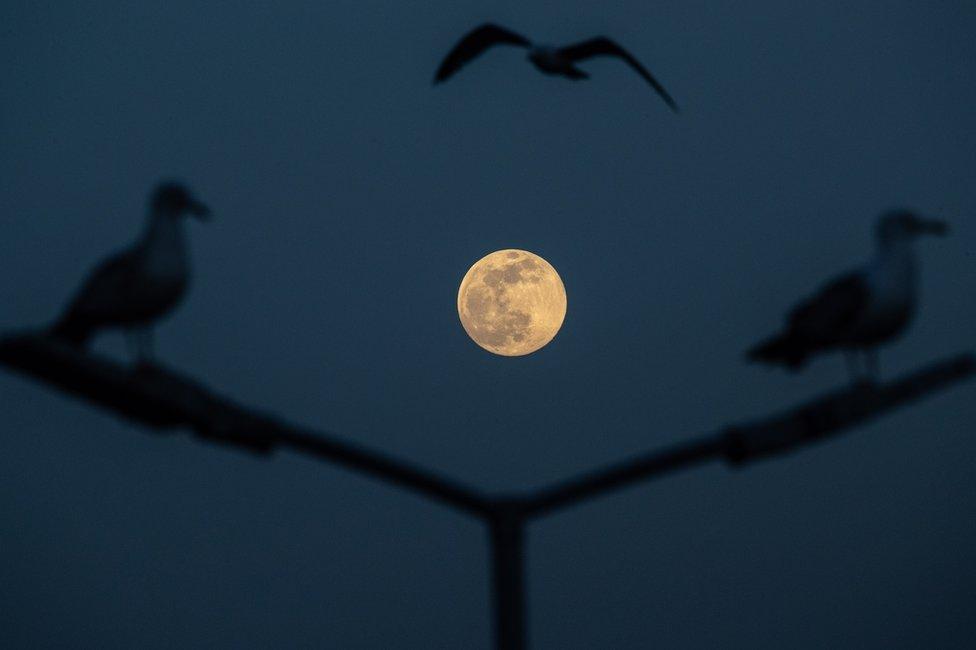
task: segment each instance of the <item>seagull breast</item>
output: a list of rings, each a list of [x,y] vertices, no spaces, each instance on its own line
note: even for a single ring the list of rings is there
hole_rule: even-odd
[[[152,319],[168,311],[177,304],[186,291],[190,278],[189,258],[183,228],[177,219],[163,218],[154,223],[146,237],[137,248],[132,258],[132,286],[129,295],[132,316],[137,320]]]
[[[917,298],[917,276],[914,258],[910,250],[906,247],[886,252],[865,269],[863,276],[868,289],[869,298],[852,327],[851,334],[852,342],[859,345],[870,345],[879,343],[897,335],[909,324],[916,310]]]
[[[185,283],[189,275],[189,259],[184,231],[180,222],[173,218],[163,218],[154,223],[145,239],[140,245],[138,258],[141,273],[146,283],[170,284]]]

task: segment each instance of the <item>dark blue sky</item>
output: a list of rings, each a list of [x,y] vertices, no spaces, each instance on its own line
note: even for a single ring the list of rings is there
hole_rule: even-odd
[[[705,2],[479,3],[312,2],[288,5],[4,2],[0,7],[0,297],[0,329],[49,322],[93,261],[139,232],[148,189],[162,176],[184,177],[215,210],[213,223],[192,226],[196,282],[184,307],[157,332],[159,356],[238,399],[499,491],[531,487],[647,449],[790,405],[846,381],[841,358],[824,358],[797,377],[744,364],[741,351],[776,328],[791,301],[870,253],[872,220],[883,207],[906,205],[953,222],[953,238],[921,242],[923,307],[909,335],[881,356],[887,375],[976,345],[976,182],[976,7],[970,2],[758,2],[725,6]],[[383,485],[287,454],[266,461],[179,437],[157,437],[4,372],[0,385],[0,645],[7,647],[184,647],[487,648],[489,639],[486,545],[481,524]],[[821,447],[737,472],[716,465],[599,500],[533,524],[528,542],[533,648],[676,648],[969,647],[976,632],[975,388],[965,385]],[[570,297],[565,326],[550,346],[526,358],[494,358],[467,339],[455,312],[456,286],[472,261],[503,246],[533,250],[557,267]],[[462,33],[487,18],[554,43],[606,33],[621,41],[659,77],[686,111],[676,118],[633,72],[613,60],[592,60],[585,84],[540,76],[514,50],[493,52],[442,87],[429,86],[439,59]],[[121,356],[120,336],[105,335],[97,348]]]

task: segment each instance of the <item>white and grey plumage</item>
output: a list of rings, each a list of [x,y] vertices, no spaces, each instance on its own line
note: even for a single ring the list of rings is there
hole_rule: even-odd
[[[486,23],[472,30],[459,41],[442,62],[435,75],[434,83],[443,82],[472,60],[495,45],[509,45],[529,49],[528,58],[544,74],[559,75],[575,80],[586,79],[589,75],[575,66],[579,62],[597,56],[612,56],[623,60],[645,79],[673,111],[678,112],[677,104],[665,89],[636,58],[611,39],[601,36],[564,47],[555,47],[535,44],[519,34],[494,24]]]
[[[875,258],[867,265],[834,279],[809,298],[799,304],[790,312],[783,332],[757,345],[747,353],[751,360],[772,364],[781,364],[793,370],[801,368],[810,356],[833,350],[843,350],[847,355],[852,374],[856,380],[856,355],[864,354],[868,373],[873,378],[877,370],[876,350],[878,346],[899,336],[912,320],[917,306],[917,267],[914,251],[914,240],[922,234],[945,235],[948,226],[942,221],[922,218],[907,210],[893,210],[880,215],[876,227],[877,251]]]
[[[199,201],[182,184],[167,182],[159,185],[152,194],[147,225],[141,237],[130,247],[106,258],[89,275],[61,317],[51,329],[51,335],[76,347],[84,347],[99,330],[109,328],[123,328],[134,335],[130,340],[136,345],[138,356],[144,357],[151,353],[151,329],[154,323],[174,309],[185,295],[190,279],[189,259],[183,222],[185,216],[208,217],[209,209]]]

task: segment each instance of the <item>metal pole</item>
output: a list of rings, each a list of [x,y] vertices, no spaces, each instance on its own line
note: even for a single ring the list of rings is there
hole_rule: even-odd
[[[487,521],[491,549],[495,650],[523,650],[527,649],[524,540],[525,522],[571,505],[680,469],[721,457],[736,465],[785,452],[833,436],[976,374],[976,355],[967,353],[939,361],[894,380],[837,391],[783,412],[743,425],[728,427],[717,433],[643,455],[584,474],[536,492],[514,497],[489,498],[477,490],[425,469],[324,432],[295,427],[213,393],[199,382],[158,366],[132,368],[60,343],[40,331],[17,336],[0,336],[0,364],[154,429],[190,428],[202,438],[266,454],[282,446],[410,490]]]
[[[506,504],[501,506],[488,517],[492,562],[492,580],[495,646],[496,650],[523,650],[527,649],[525,584],[524,573],[524,517],[520,508],[510,507]]]

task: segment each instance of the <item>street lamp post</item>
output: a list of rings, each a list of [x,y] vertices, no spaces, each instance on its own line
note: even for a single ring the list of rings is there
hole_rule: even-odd
[[[0,364],[154,430],[188,429],[201,438],[267,455],[282,447],[381,480],[476,517],[488,526],[495,643],[497,650],[524,650],[528,647],[525,560],[525,527],[533,520],[582,501],[706,462],[721,459],[735,466],[782,453],[835,436],[865,422],[970,378],[976,371],[976,354],[963,354],[933,363],[887,383],[855,385],[823,396],[789,410],[666,447],[524,494],[496,498],[439,474],[345,440],[333,434],[294,426],[216,394],[198,382],[158,365],[130,367],[77,350],[42,335],[31,333],[0,338]]]

